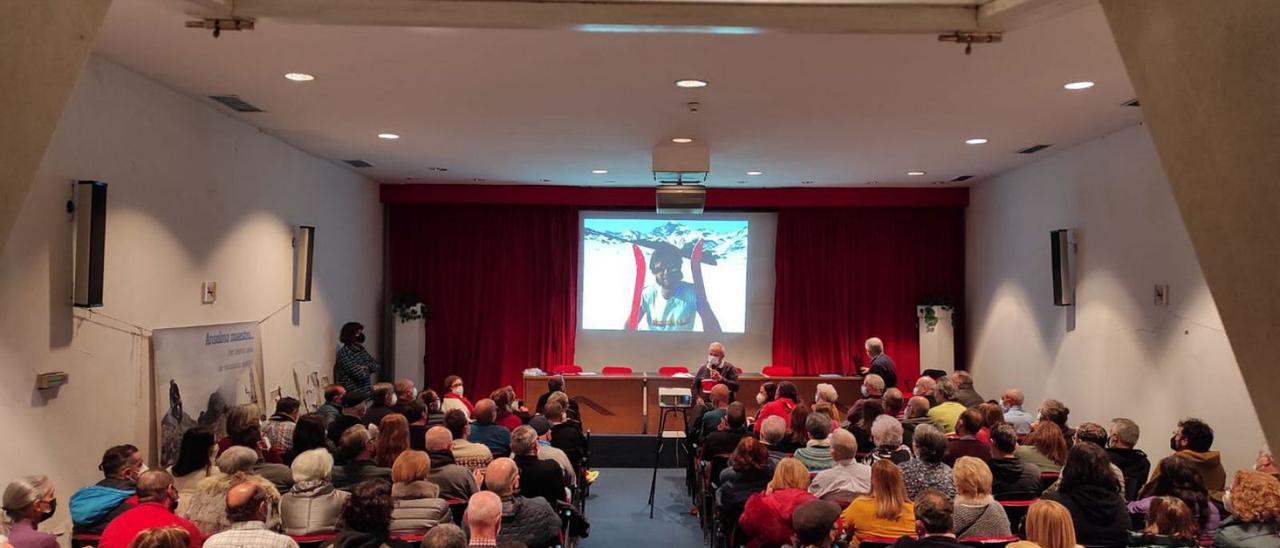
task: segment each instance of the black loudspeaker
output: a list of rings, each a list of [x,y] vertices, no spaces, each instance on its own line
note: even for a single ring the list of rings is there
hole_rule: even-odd
[[[300,226],[294,240],[295,260],[294,295],[294,301],[311,301],[314,238],[315,226]]]
[[[105,244],[106,210],[107,184],[99,181],[77,181],[73,186],[74,243],[73,288],[72,302],[75,307],[99,307],[103,305],[103,287]]]
[[[1052,275],[1054,304],[1058,306],[1073,306],[1075,294],[1074,264],[1075,244],[1074,231],[1069,229],[1059,229],[1051,232]]]

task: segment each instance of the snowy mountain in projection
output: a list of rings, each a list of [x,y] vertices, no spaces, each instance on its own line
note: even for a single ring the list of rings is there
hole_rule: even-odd
[[[630,242],[642,242],[663,241],[682,249],[690,249],[699,239],[704,240],[704,253],[711,253],[715,258],[723,260],[743,256],[747,251],[748,229],[745,223],[730,223],[734,226],[742,226],[735,230],[719,231],[703,228],[692,228],[687,225],[674,221],[659,225],[647,232],[633,230],[615,231],[599,230],[588,228],[584,231],[585,241],[611,245],[618,245]]]

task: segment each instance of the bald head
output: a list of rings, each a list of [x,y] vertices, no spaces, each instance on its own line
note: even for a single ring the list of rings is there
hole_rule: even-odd
[[[482,399],[475,403],[472,415],[476,422],[484,424],[491,423],[496,419],[496,403],[491,399]]]
[[[722,407],[728,403],[730,391],[726,385],[722,384],[717,384],[710,390],[710,397],[713,403],[718,407]]]
[[[507,458],[497,458],[492,461],[486,469],[484,485],[485,489],[491,491],[499,496],[511,496],[518,484],[518,468],[514,460]]]
[[[426,447],[427,451],[441,451],[451,449],[453,436],[449,429],[442,426],[436,426],[429,429],[426,434]]]
[[[1024,402],[1024,396],[1021,390],[1017,388],[1010,388],[1002,396],[1003,403],[1008,406],[1021,406]]]
[[[484,539],[495,539],[497,535],[502,516],[502,503],[500,498],[497,494],[487,491],[482,491],[470,496],[464,518],[473,536],[473,540],[478,537]]]
[[[139,502],[154,502],[167,500],[170,495],[169,491],[173,484],[173,478],[167,471],[161,470],[149,470],[140,475],[137,481],[136,493]]]
[[[929,400],[922,396],[917,396],[909,399],[905,417],[909,419],[914,418],[923,417],[927,415],[930,408]]]
[[[933,378],[926,376],[922,376],[917,379],[913,393],[916,396],[926,396],[933,393],[936,386],[936,382]]]
[[[233,523],[252,521],[264,521],[266,513],[265,509],[268,496],[266,492],[253,481],[245,481],[231,487],[228,491],[226,497],[226,512],[228,520]]]

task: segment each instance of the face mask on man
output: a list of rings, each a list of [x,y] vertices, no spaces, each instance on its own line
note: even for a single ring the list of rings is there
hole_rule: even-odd
[[[868,397],[869,395],[868,389],[867,389],[866,385],[863,385],[859,388],[861,389],[861,393],[863,397]]]
[[[721,358],[717,356],[713,355],[709,355],[708,363],[714,366],[720,365]]]
[[[419,394],[418,388],[414,387],[411,390],[411,399],[415,399],[416,400]]]
[[[756,401],[758,405],[764,405],[766,402],[766,395],[763,393],[757,393],[756,397]]]
[[[391,399],[389,405],[390,406],[394,407],[398,402],[398,397],[394,392],[391,396]]]
[[[1179,443],[1179,439],[1177,435],[1175,435],[1170,437],[1170,446],[1171,450],[1176,451],[1180,450]]]

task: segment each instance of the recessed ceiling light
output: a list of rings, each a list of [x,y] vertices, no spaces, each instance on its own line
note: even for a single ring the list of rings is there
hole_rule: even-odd
[[[289,80],[297,82],[306,82],[314,80],[315,78],[312,74],[295,72],[285,73],[284,77]]]
[[[377,136],[378,138],[386,140],[393,140],[401,138],[398,134],[391,133],[379,133]]]
[[[1093,87],[1096,83],[1089,81],[1080,81],[1076,82],[1071,82],[1064,85],[1063,87],[1068,90],[1082,90],[1087,89]]]
[[[921,176],[926,175],[926,172],[917,170],[918,171],[908,171],[906,174],[909,176]]]
[[[686,88],[698,88],[705,87],[709,84],[705,81],[694,79],[682,79],[676,81],[675,84],[677,87]]]
[[[590,173],[600,175],[609,173],[608,172],[608,170],[604,169],[595,169]]]
[[[749,176],[759,176],[764,174],[764,172],[762,171],[748,171],[745,173]]]
[[[970,138],[965,141],[966,144],[977,145],[985,144],[989,141],[985,138]]]
[[[693,142],[692,138],[681,137],[671,139],[672,143],[685,144]]]

